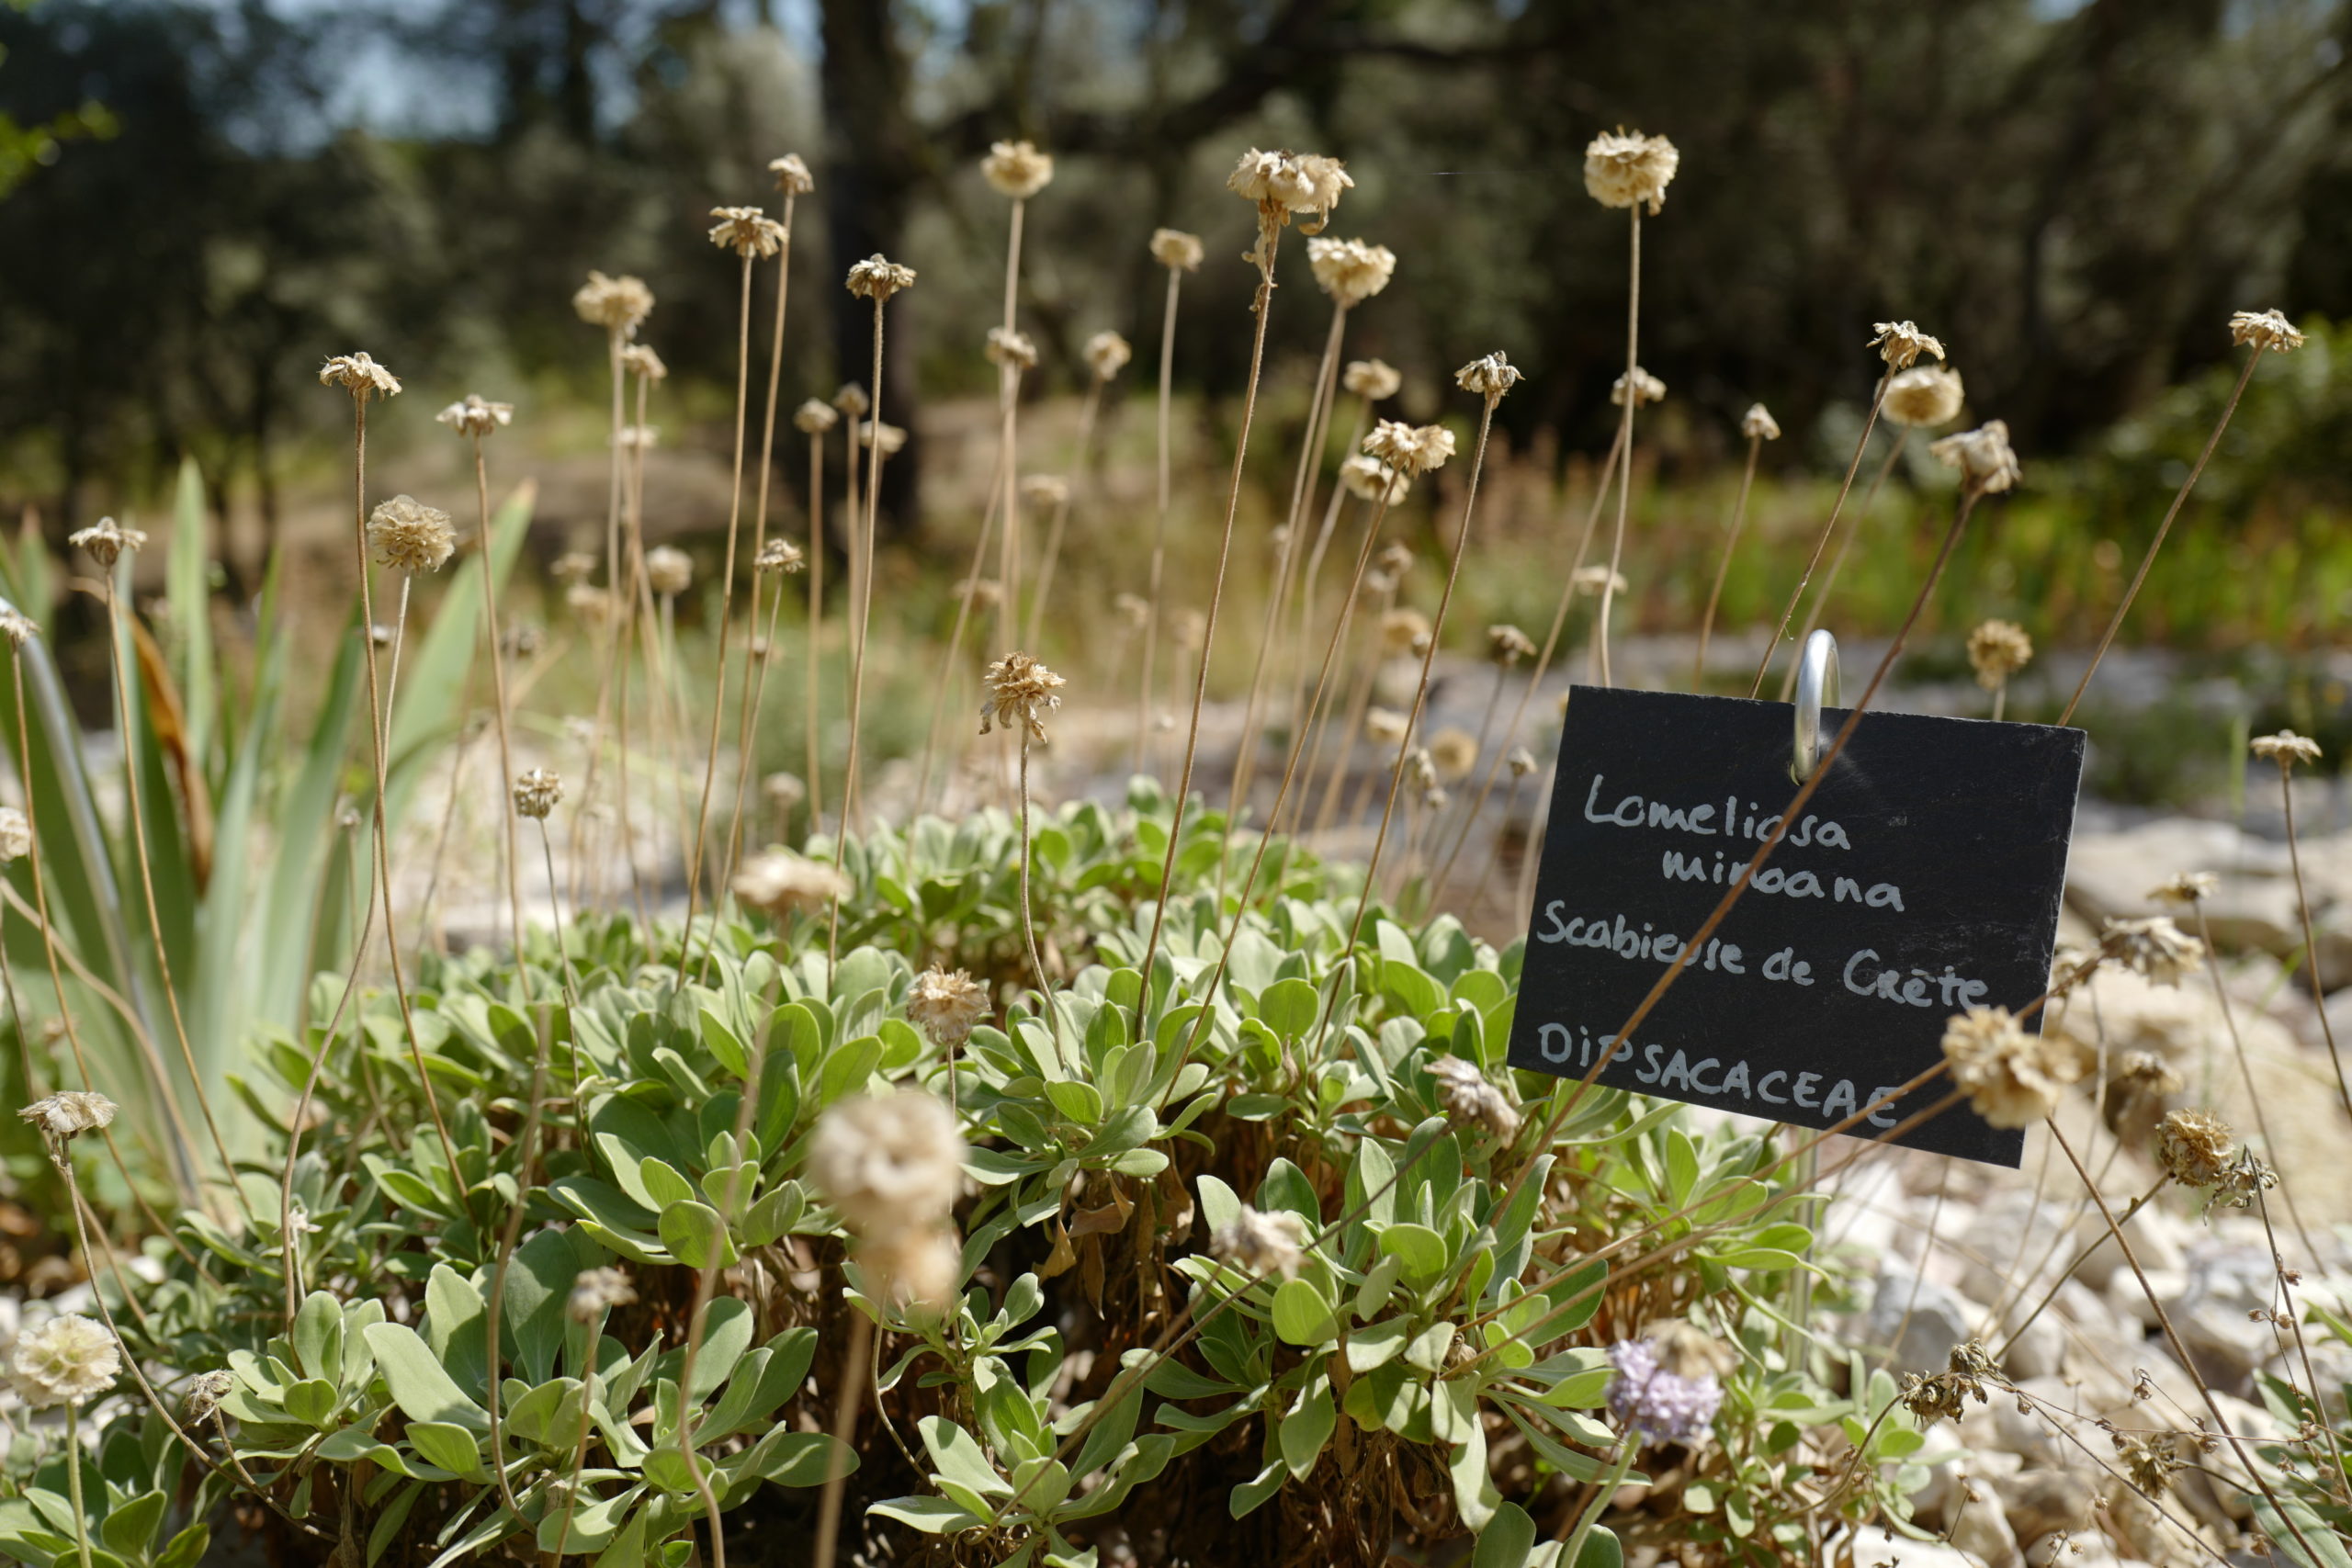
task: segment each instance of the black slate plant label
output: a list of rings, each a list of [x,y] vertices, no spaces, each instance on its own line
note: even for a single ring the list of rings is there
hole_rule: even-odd
[[[1671,962],[1687,968],[1597,1077],[1604,1085],[1819,1129],[1833,1125],[1940,1060],[1946,1020],[1973,1004],[2018,1009],[2042,993],[2048,979],[2086,739],[2079,729],[1870,712],[1763,868],[1706,944],[1683,950],[1793,799],[1792,709],[1787,704],[1577,686],[1567,709],[1509,1056],[1513,1067],[1580,1078]],[[2024,1134],[1991,1128],[1962,1102],[1892,1141],[1985,1163],[2018,1166]],[[1880,1135],[1951,1092],[1941,1077],[1855,1124],[1855,1136]],[[1847,716],[1824,710],[1825,749]]]

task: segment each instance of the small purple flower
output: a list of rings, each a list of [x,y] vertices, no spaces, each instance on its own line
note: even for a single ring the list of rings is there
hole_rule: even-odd
[[[1609,1358],[1617,1373],[1607,1392],[1607,1404],[1622,1426],[1655,1442],[1693,1443],[1706,1434],[1722,1400],[1722,1386],[1713,1375],[1687,1377],[1661,1369],[1655,1347],[1646,1339],[1621,1340],[1609,1349]]]

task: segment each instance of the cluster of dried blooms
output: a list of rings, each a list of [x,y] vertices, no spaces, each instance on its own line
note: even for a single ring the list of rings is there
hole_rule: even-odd
[[[854,890],[847,877],[829,864],[780,848],[747,857],[735,873],[729,886],[740,903],[779,919],[794,914],[811,914],[827,908],[837,898],[848,897]]]
[[[2021,468],[2009,442],[2007,423],[1994,419],[1977,429],[1941,438],[1930,445],[1930,453],[1947,466],[1960,470],[1964,488],[1976,496],[2008,491],[2021,477]]]
[[[1306,1222],[1299,1214],[1286,1210],[1264,1213],[1244,1203],[1236,1216],[1213,1233],[1209,1245],[1212,1256],[1259,1279],[1277,1275],[1285,1280],[1294,1279],[1305,1261],[1305,1253],[1312,1239]]]
[[[993,728],[1025,730],[1029,737],[1044,744],[1048,739],[1043,719],[1062,705],[1058,691],[1066,680],[1027,654],[1015,651],[989,664],[985,679],[988,694],[980,707],[980,735],[988,735]]]
[[[1958,372],[1939,366],[1914,367],[1894,375],[1887,383],[1881,411],[1891,423],[1908,428],[1929,428],[1948,423],[1959,415],[1964,400],[1964,385]]]
[[[20,1116],[49,1138],[64,1142],[89,1132],[104,1130],[113,1122],[119,1108],[107,1095],[94,1091],[60,1090],[39,1100],[20,1110]]]
[[[120,1349],[115,1337],[104,1325],[85,1316],[65,1313],[18,1335],[9,1353],[6,1369],[9,1386],[27,1404],[36,1408],[60,1404],[77,1405],[111,1389],[121,1371]]]
[[[1669,390],[1663,381],[1637,365],[1627,372],[1622,373],[1612,380],[1610,400],[1613,406],[1624,407],[1630,390],[1635,409],[1663,401]]]
[[[838,1211],[856,1239],[856,1257],[868,1274],[870,1293],[911,1308],[934,1307],[955,1291],[962,1261],[950,1224],[953,1206],[962,1189],[965,1144],[953,1112],[936,1098],[918,1091],[905,1090],[883,1096],[853,1096],[825,1109],[811,1142],[808,1165],[815,1186]]]
[[[370,514],[365,527],[366,540],[376,564],[413,577],[439,570],[456,550],[456,534],[449,514],[402,493],[379,504]]]
[[[1604,206],[1624,209],[1642,206],[1653,217],[1660,211],[1668,186],[1679,170],[1679,152],[1668,138],[1625,131],[1622,129],[1596,136],[1586,149],[1583,171],[1587,193]]]
[[[542,768],[533,768],[517,776],[514,787],[514,803],[516,812],[525,818],[544,820],[562,799],[563,790],[562,780],[557,773]]]
[[[2019,1129],[2043,1120],[2052,1112],[2064,1089],[2085,1076],[2081,1056],[2063,1040],[2025,1031],[2007,1009],[1975,1007],[1950,1020],[1940,1044],[1954,1085],[1966,1095],[1973,1110],[1992,1127]]]
[[[1490,1082],[1476,1064],[1453,1055],[1437,1057],[1430,1069],[1438,1102],[1448,1118],[1458,1124],[1480,1126],[1499,1142],[1508,1143],[1520,1130],[1519,1111],[1498,1088]]]
[[[1318,286],[1342,309],[1349,309],[1380,293],[1391,280],[1397,258],[1387,247],[1356,240],[1340,240],[1319,237],[1309,240],[1307,249],[1310,269]]]
[[[1982,623],[1972,631],[1966,642],[1967,656],[1980,685],[1988,691],[1996,688],[2029,663],[2034,651],[2030,636],[2020,626],[2006,621],[1992,618]]]

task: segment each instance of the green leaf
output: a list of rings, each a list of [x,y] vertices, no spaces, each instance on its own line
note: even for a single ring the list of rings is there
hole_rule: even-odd
[[[698,1404],[725,1384],[750,1345],[754,1328],[753,1311],[748,1303],[730,1295],[715,1298],[706,1309],[703,1336],[695,1361],[693,1384],[685,1391],[688,1401]]]
[[[731,1473],[752,1475],[782,1485],[802,1488],[823,1486],[836,1465],[844,1476],[859,1468],[860,1459],[854,1449],[829,1435],[778,1428],[728,1465]]]
[[[1399,1258],[1408,1278],[1422,1283],[1434,1279],[1447,1269],[1447,1249],[1443,1238],[1430,1226],[1410,1223],[1392,1224],[1379,1234],[1379,1247],[1383,1254]]]
[[[143,1558],[166,1509],[167,1496],[162,1490],[146,1492],[108,1510],[98,1532],[105,1545],[119,1555],[132,1558]]]
[[[341,1304],[332,1293],[321,1290],[307,1297],[297,1314],[292,1337],[297,1362],[307,1377],[334,1381],[340,1380],[344,1323]]]
[[[1092,1085],[1074,1080],[1055,1080],[1045,1084],[1046,1094],[1058,1111],[1069,1120],[1091,1127],[1102,1121],[1104,1111],[1102,1096]]]
[[[402,1324],[377,1323],[367,1325],[362,1331],[395,1404],[413,1421],[448,1422],[480,1433],[488,1431],[487,1412],[461,1392],[419,1335]]]
[[[154,1560],[153,1568],[193,1568],[204,1558],[210,1542],[210,1532],[208,1524],[198,1522],[188,1526],[173,1536]]]
[[[1280,979],[1265,988],[1259,998],[1258,1016],[1284,1041],[1295,1041],[1304,1037],[1315,1025],[1320,1011],[1320,998],[1315,987],[1301,978]]]
[[[944,1497],[910,1496],[881,1501],[869,1506],[868,1512],[900,1523],[925,1534],[958,1533],[977,1528],[985,1522],[983,1518],[964,1509]]]
[[[1531,1516],[1519,1505],[1507,1501],[1498,1505],[1486,1528],[1479,1532],[1470,1561],[1470,1568],[1523,1568],[1534,1545],[1536,1527]]]
[[[1355,1329],[1349,1334],[1346,1344],[1346,1358],[1350,1371],[1357,1373],[1367,1372],[1391,1360],[1402,1351],[1408,1337],[1409,1325],[1405,1318],[1393,1318]]]
[[[1562,1568],[1623,1568],[1624,1558],[1622,1544],[1611,1529],[1595,1524],[1587,1538],[1575,1563]]]
[[[959,1425],[942,1416],[924,1416],[919,1424],[924,1445],[939,1475],[981,1495],[1010,1495],[1014,1488],[989,1461],[977,1440]]]
[[[673,1256],[687,1267],[699,1269],[709,1266],[715,1260],[721,1268],[737,1262],[737,1254],[729,1238],[725,1224],[714,1208],[692,1199],[673,1202],[662,1211],[660,1222],[661,1239]]]
[[[481,1470],[481,1453],[477,1437],[461,1426],[434,1421],[412,1421],[405,1431],[408,1442],[425,1461],[461,1477],[477,1478]]]
[[[1216,1177],[1204,1174],[1197,1179],[1198,1198],[1204,1222],[1212,1235],[1235,1223],[1239,1217],[1243,1205],[1238,1196],[1230,1186]]]
[[[1306,1347],[1317,1346],[1336,1337],[1339,1325],[1330,1304],[1316,1286],[1304,1278],[1286,1280],[1276,1290],[1272,1305],[1272,1318],[1277,1335],[1287,1343]]]

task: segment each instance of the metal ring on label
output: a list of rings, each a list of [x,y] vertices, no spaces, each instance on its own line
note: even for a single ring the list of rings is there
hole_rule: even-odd
[[[1808,636],[1799,660],[1794,695],[1794,750],[1792,775],[1801,783],[1811,775],[1818,761],[1822,739],[1822,712],[1825,703],[1834,706],[1839,699],[1839,670],[1836,639],[1827,629],[1816,629]]]

